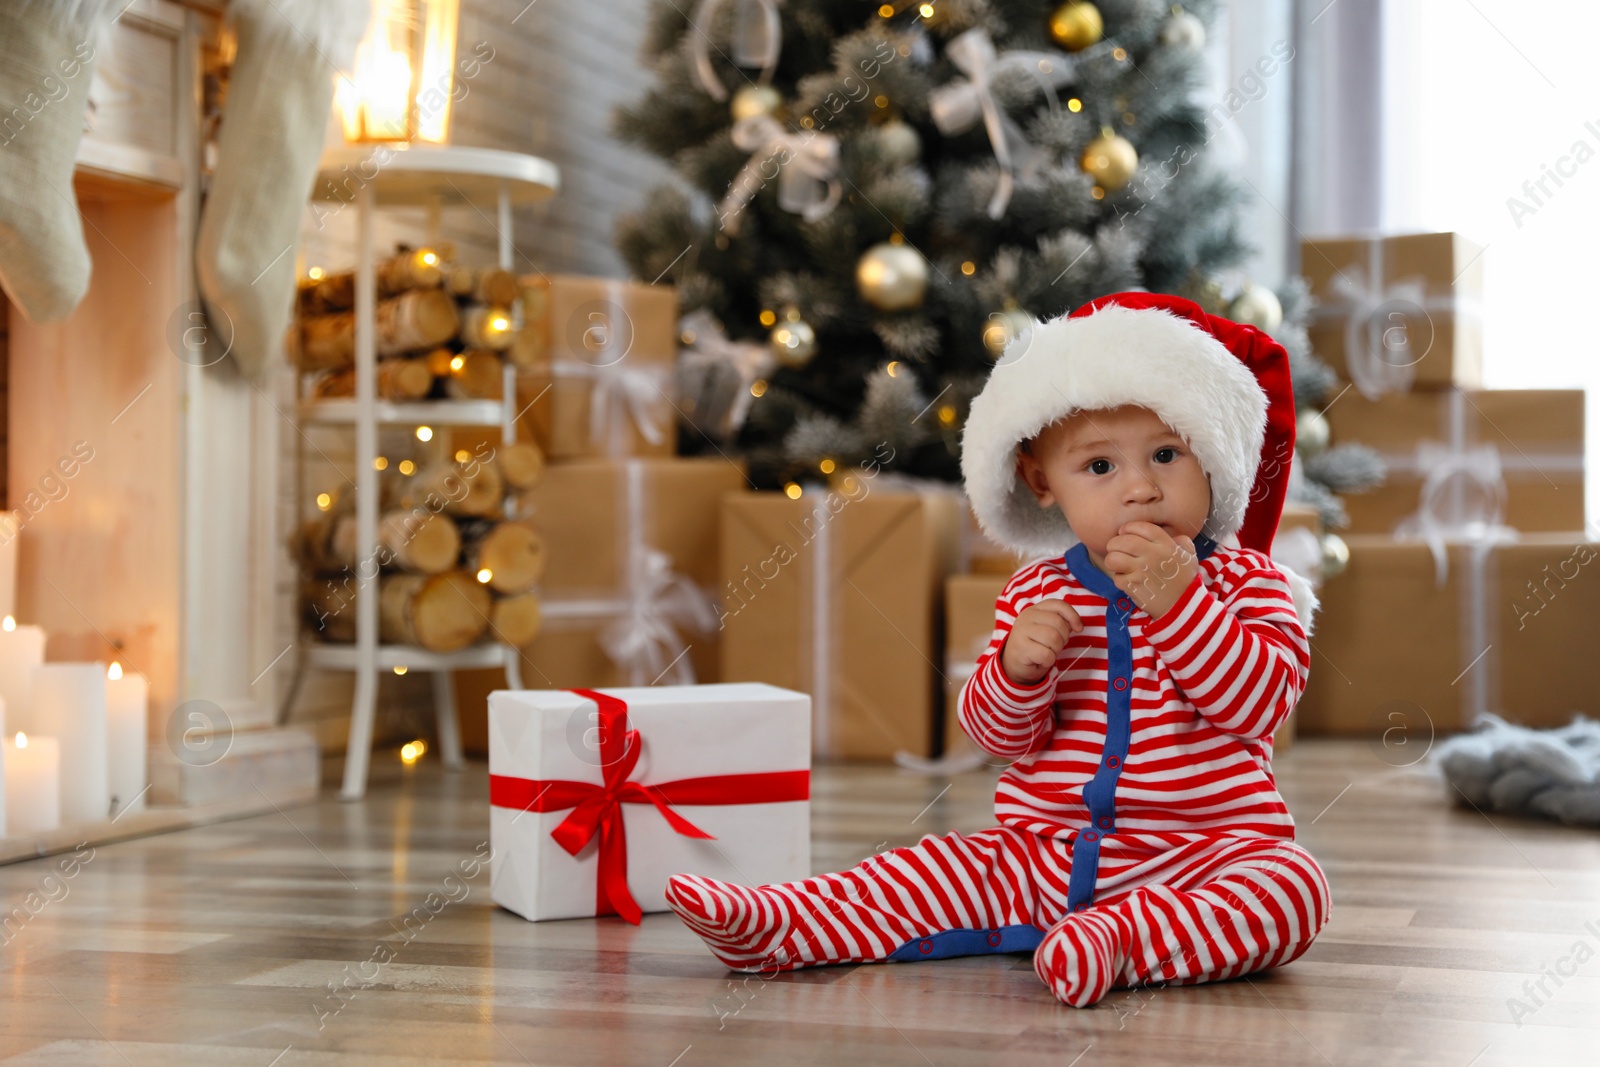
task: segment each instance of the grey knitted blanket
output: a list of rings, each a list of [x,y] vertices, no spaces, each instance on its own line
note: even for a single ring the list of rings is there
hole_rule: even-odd
[[[1555,820],[1566,824],[1600,827],[1600,722],[1579,715],[1567,726],[1556,729],[1536,730],[1508,723],[1494,714],[1485,714],[1478,719],[1476,731],[1449,738],[1438,746],[1433,756],[1447,779],[1473,803],[1482,808]]]

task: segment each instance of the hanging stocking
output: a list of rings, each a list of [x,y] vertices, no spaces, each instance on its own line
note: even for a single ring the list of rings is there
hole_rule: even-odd
[[[31,322],[62,319],[78,305],[88,287],[90,264],[72,181],[96,52],[105,45],[103,32],[120,7],[111,0],[10,0],[0,5],[0,285]]]
[[[246,376],[262,380],[270,359],[279,354],[291,311],[294,289],[295,246],[303,210],[312,189],[339,72],[347,72],[371,11],[368,0],[234,0],[229,9],[236,26],[237,46],[218,141],[217,165],[203,212],[197,241],[196,270],[211,327]]]

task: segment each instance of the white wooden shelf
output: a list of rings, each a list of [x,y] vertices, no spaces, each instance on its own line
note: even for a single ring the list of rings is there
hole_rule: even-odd
[[[312,198],[352,203],[356,207],[358,258],[355,280],[355,397],[322,400],[300,399],[296,408],[300,422],[351,427],[354,439],[357,558],[374,559],[378,542],[378,427],[385,425],[498,426],[506,444],[517,440],[515,369],[506,365],[501,400],[386,402],[376,396],[377,366],[374,323],[376,303],[376,212],[385,206],[422,205],[429,207],[430,241],[436,240],[440,208],[467,204],[483,215],[483,204],[495,206],[501,268],[513,268],[513,206],[547,199],[559,188],[559,171],[547,160],[502,150],[449,146],[362,146],[331,149],[321,160]],[[378,576],[359,575],[355,595],[355,642],[348,645],[312,644],[304,649],[303,665],[355,673],[351,725],[341,797],[352,801],[364,796],[375,722],[378,673],[402,666],[431,673],[442,762],[452,770],[464,766],[457,723],[452,670],[503,665],[511,688],[521,688],[519,648],[487,641],[446,655],[379,641]]]
[[[505,666],[512,671],[518,670],[518,649],[498,643],[477,643],[453,652],[441,653],[410,645],[380,644],[374,650],[376,667],[391,670],[396,667],[435,671]],[[357,670],[362,666],[358,646],[350,644],[312,643],[304,650],[310,664],[327,669],[340,670]]]
[[[357,145],[333,149],[323,155],[312,197],[324,201],[349,201],[355,188],[370,188],[378,206],[452,206],[493,203],[503,190],[512,204],[536,203],[555,195],[560,185],[557,165],[538,157],[495,149],[453,146],[426,146]]]
[[[373,407],[375,419],[379,425],[501,426],[504,418],[504,406],[501,401],[441,399],[399,403],[375,400]],[[359,406],[354,398],[303,400],[298,407],[302,422],[309,423],[354,425],[359,416]]]

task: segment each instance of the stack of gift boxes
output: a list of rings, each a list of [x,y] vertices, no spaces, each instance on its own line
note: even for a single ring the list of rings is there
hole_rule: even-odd
[[[521,278],[521,324],[515,340],[521,425],[544,450],[548,463],[540,483],[517,497],[518,515],[536,522],[545,540],[547,562],[540,588],[542,614],[538,636],[522,647],[521,678],[530,689],[561,689],[719,681],[720,674],[715,589],[718,577],[718,506],[723,494],[747,488],[743,467],[726,459],[677,458],[672,379],[678,341],[676,297],[672,288],[590,277],[543,274]],[[465,749],[478,755],[488,751],[487,693],[504,685],[503,673],[496,669],[457,672],[456,687]]]
[[[536,521],[547,545],[539,636],[523,648],[522,682],[535,690],[757,681],[807,692],[813,697],[813,749],[817,758],[887,760],[902,752],[928,757],[940,749],[939,621],[943,579],[956,568],[961,498],[951,488],[891,488],[875,460],[835,467],[776,492],[753,492],[738,460],[676,457],[676,427],[683,405],[673,399],[673,368],[680,339],[675,296],[670,287],[558,275],[523,278],[521,329],[516,341],[524,422],[549,459],[541,483],[518,496],[519,516]],[[504,684],[499,670],[457,672],[457,692],[466,749],[487,752],[486,694]]]
[[[1349,562],[1344,573],[1324,586],[1313,646],[1312,678],[1298,714],[1303,732],[1381,736],[1424,745],[1429,733],[1467,728],[1484,709],[1532,726],[1564,725],[1576,710],[1594,711],[1593,694],[1600,690],[1600,662],[1585,652],[1586,633],[1600,605],[1600,582],[1584,567],[1597,553],[1584,531],[1583,456],[1584,397],[1580,389],[1484,389],[1477,303],[1481,293],[1482,250],[1454,233],[1306,241],[1301,265],[1318,305],[1311,332],[1315,349],[1350,384],[1325,410],[1333,441],[1359,441],[1381,452],[1390,474],[1377,490],[1347,498]]]

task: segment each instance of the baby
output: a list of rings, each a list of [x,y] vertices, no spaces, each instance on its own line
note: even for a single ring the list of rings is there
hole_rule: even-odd
[[[1293,446],[1294,407],[1284,350],[1262,332],[1209,315],[1187,300],[1126,292],[1098,300],[1012,344],[972,406],[963,442],[963,474],[978,520],[997,541],[1044,557],[1012,576],[996,605],[996,630],[959,700],[960,725],[982,750],[1013,762],[998,782],[995,829],[935,837],[872,856],[848,871],[754,889],[687,874],[671,879],[666,900],[722,961],[738,971],[1031,951],[1036,972],[1061,1002],[1084,1008],[1124,985],[1200,983],[1285,965],[1308,949],[1330,915],[1329,886],[1313,857],[1294,843],[1294,824],[1272,778],[1272,736],[1299,700],[1309,669],[1310,589],[1266,555],[1281,512]]]

